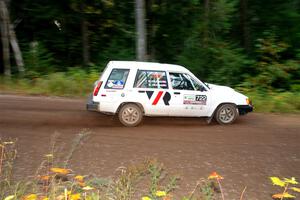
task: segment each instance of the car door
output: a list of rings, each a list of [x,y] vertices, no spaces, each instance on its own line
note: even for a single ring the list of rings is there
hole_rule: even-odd
[[[170,112],[170,116],[182,116],[195,117],[208,116],[209,108],[211,97],[210,93],[206,86],[198,80],[187,73],[174,72],[169,73],[170,80],[171,90],[171,98],[170,103],[171,107]]]
[[[145,115],[156,116],[169,116],[169,104],[170,96],[167,75],[166,71],[154,70],[138,70],[136,74],[133,90],[135,101],[139,102],[144,106]]]

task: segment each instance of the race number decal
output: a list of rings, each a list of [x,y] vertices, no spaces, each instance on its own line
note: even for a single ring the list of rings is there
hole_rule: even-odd
[[[199,105],[206,105],[207,100],[207,96],[205,95],[184,95],[183,104]]]

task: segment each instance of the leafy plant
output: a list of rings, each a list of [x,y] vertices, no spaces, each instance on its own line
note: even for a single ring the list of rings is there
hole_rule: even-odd
[[[281,200],[289,198],[295,198],[297,197],[289,193],[289,191],[292,191],[300,193],[300,188],[294,187],[290,187],[290,185],[297,185],[299,184],[294,177],[281,179],[277,177],[270,177],[271,182],[275,185],[283,188],[283,192],[281,193],[275,194],[271,197],[274,199],[279,199]]]

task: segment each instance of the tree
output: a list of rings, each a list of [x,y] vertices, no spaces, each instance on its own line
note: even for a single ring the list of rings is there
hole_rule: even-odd
[[[146,56],[147,54],[147,50],[146,52],[147,46],[146,30],[145,19],[145,4],[144,0],[135,0],[136,19],[136,42],[136,48],[137,60],[142,61],[143,61],[147,60]]]
[[[6,3],[4,0],[0,0],[0,9],[1,25],[0,23],[1,33],[2,49],[3,55],[4,71],[4,75],[9,76],[11,76],[10,54],[9,47],[9,20],[7,10]]]
[[[4,68],[4,73],[6,76],[10,76],[11,74],[10,53],[9,44],[10,42],[13,51],[16,62],[19,71],[23,76],[24,70],[24,65],[21,51],[14,31],[14,27],[10,22],[9,12],[7,8],[6,1],[2,0],[0,2],[0,13],[1,37],[3,53]]]

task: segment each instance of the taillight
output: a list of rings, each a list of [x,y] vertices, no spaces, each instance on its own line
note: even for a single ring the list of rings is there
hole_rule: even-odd
[[[102,81],[100,81],[96,84],[98,85],[94,88],[93,96],[97,96],[102,84]]]

